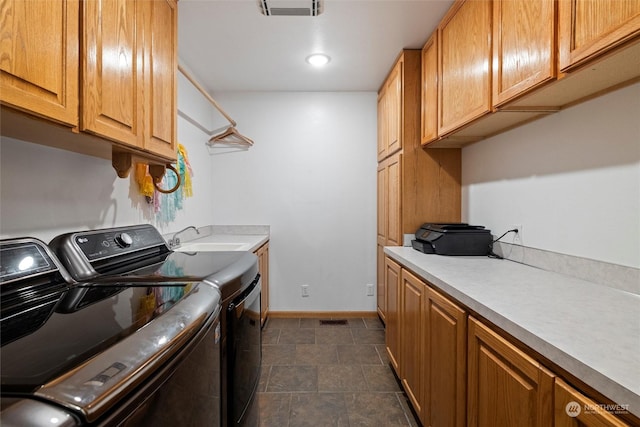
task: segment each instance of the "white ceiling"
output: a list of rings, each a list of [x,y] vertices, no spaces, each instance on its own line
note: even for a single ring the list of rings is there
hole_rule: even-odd
[[[265,16],[261,14],[258,0],[180,0],[179,5],[179,60],[209,92],[231,91],[377,91],[401,49],[406,48],[420,49],[453,2],[449,0],[324,0],[323,13],[316,17]],[[304,61],[313,52],[324,52],[332,58],[330,63],[322,69],[315,69]]]

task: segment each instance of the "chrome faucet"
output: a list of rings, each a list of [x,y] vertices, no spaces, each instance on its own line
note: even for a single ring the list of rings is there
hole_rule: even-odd
[[[172,249],[179,246],[180,244],[180,240],[177,236],[182,233],[190,229],[192,229],[197,233],[195,234],[200,234],[199,230],[194,226],[189,226],[175,233],[172,238],[168,241],[169,247],[171,249]]]

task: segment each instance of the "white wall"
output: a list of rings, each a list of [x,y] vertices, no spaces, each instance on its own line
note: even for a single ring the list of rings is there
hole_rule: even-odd
[[[463,216],[466,221],[488,226],[496,237],[516,224],[523,225],[522,238],[525,246],[640,268],[640,84],[635,84],[565,110],[545,118],[464,148],[462,152]],[[513,239],[509,236],[505,241],[510,243]]]
[[[138,193],[137,184],[133,177],[125,179],[117,178],[110,161],[4,137],[0,140],[0,238],[25,236],[36,237],[47,242],[60,233],[79,230],[147,223],[155,224],[162,232],[170,232],[192,224],[201,225],[210,224],[213,199],[208,187],[211,181],[210,159],[205,144],[207,137],[203,132],[179,116],[178,127],[178,139],[187,149],[195,174],[193,181],[194,196],[184,200],[184,209],[177,213],[176,220],[168,224],[158,222],[151,208]],[[186,110],[203,105],[201,98],[181,76],[179,80],[179,108]],[[198,108],[200,114],[207,108]]]
[[[277,311],[375,311],[375,297],[365,295],[365,285],[375,283],[376,153],[376,93],[284,93],[224,93],[215,95],[216,99],[238,123],[240,131],[255,140],[255,145],[247,151],[213,156],[213,178],[210,189],[214,197],[213,219],[216,224],[269,224],[271,228],[270,259],[271,275],[271,309]],[[310,286],[310,296],[302,299],[300,287],[303,283]]]

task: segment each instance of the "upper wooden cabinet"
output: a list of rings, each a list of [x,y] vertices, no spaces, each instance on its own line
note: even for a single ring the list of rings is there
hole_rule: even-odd
[[[490,112],[491,108],[491,75],[490,71],[491,55],[491,2],[482,0],[463,0],[454,4],[438,27],[439,82],[438,134],[442,136]]]
[[[135,147],[142,147],[143,112],[144,66],[142,45],[144,41],[143,3],[132,0],[95,0],[83,2],[82,19],[84,27],[82,44],[84,48],[82,59],[83,78],[81,87],[82,109],[82,117],[80,129]]]
[[[421,102],[421,50],[404,50],[400,56],[383,87],[386,99],[400,99],[400,108],[388,106],[392,103],[379,104],[380,120],[387,124],[397,123],[402,144],[400,148],[380,162],[378,168],[378,244],[395,246],[403,244],[403,234],[414,233],[423,222],[448,222],[459,221],[460,213],[460,152],[455,150],[424,150],[421,145],[420,130]],[[389,97],[389,92],[391,87],[401,90],[399,94]],[[402,78],[397,78],[399,72]]]
[[[377,203],[378,217],[377,237],[378,267],[378,311],[384,321],[388,305],[380,295],[385,293],[383,275],[383,246],[399,246],[403,244],[405,234],[414,233],[423,222],[455,222],[460,220],[461,198],[460,182],[461,176],[461,150],[426,150],[422,148],[420,130],[421,104],[421,50],[404,50],[393,67],[379,94],[378,103],[378,152],[379,156],[378,173],[378,199]],[[387,138],[385,143],[381,144],[381,137]],[[388,135],[397,135],[396,139]]]
[[[119,0],[96,0],[83,3],[83,38],[84,54],[82,58],[83,75],[82,94],[83,103],[81,129],[129,146],[144,149],[155,154],[175,158],[176,112],[176,82],[177,62],[176,58],[177,14],[176,3],[172,0],[151,1]]]
[[[379,93],[378,124],[378,159],[379,161],[393,154],[402,148],[402,119],[403,107],[402,102],[404,57],[401,57],[397,62],[389,75]]]
[[[43,121],[32,120],[33,126],[18,126],[14,111],[10,124],[2,123],[2,134],[99,157],[109,157],[105,153],[112,151],[112,163],[121,177],[127,176],[133,159],[155,165],[163,165],[176,160],[177,115],[177,0],[149,0],[35,1],[1,0],[2,23],[0,99],[6,110],[16,110],[47,119]],[[78,127],[82,132],[69,132],[68,127]],[[53,133],[62,135],[52,139]],[[52,126],[54,122],[65,126]]]
[[[562,71],[567,71],[630,40],[640,34],[640,2],[636,0],[558,0],[559,16],[559,66]]]
[[[175,157],[177,136],[177,72],[178,68],[177,53],[177,0],[149,0],[143,3],[145,6],[144,21],[148,24],[145,28],[145,95],[144,100],[148,114],[145,118],[145,131],[144,148],[154,153],[173,158]]]
[[[2,24],[0,50],[0,90],[2,104],[71,126],[78,126],[78,10],[79,4],[77,0],[43,1],[1,0],[0,7],[2,14]]]
[[[494,0],[493,5],[493,72],[492,105],[499,106],[545,82],[552,80],[556,75],[555,38],[555,0]]]
[[[422,50],[422,77],[421,84],[422,88],[421,117],[421,143],[424,145],[436,139],[438,135],[438,56],[437,31],[429,39],[425,44]]]
[[[377,115],[377,157],[379,161],[386,157],[388,141],[388,133],[387,131],[388,125],[386,121],[387,113],[387,106],[385,94],[386,90],[385,86],[383,85],[378,94]]]
[[[491,136],[636,81],[640,76],[640,2],[636,0],[611,1],[607,0],[457,0],[440,23],[437,32],[438,69],[435,79],[433,73],[433,40],[429,39],[423,50],[423,79],[422,142],[430,148],[458,148]],[[434,135],[432,106],[438,100],[438,130]],[[436,96],[429,92],[435,83],[439,89]]]

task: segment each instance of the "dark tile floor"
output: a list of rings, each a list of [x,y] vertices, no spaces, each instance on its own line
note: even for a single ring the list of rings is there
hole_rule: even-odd
[[[260,410],[260,425],[266,427],[315,427],[334,426],[345,427],[368,426],[418,426],[409,408],[407,400],[389,366],[385,350],[383,325],[378,318],[349,318],[346,325],[322,325],[319,318],[288,319],[275,318],[269,319],[263,330],[263,360],[258,399]]]

